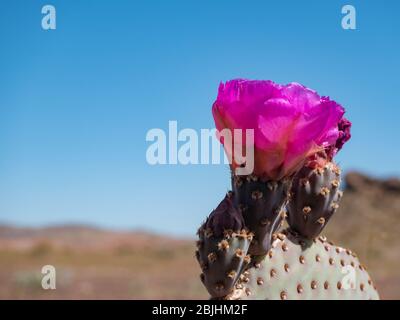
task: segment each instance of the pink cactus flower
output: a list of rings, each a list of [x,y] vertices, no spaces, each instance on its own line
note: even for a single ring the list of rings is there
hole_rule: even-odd
[[[268,80],[264,81],[237,79],[220,84],[217,98],[213,105],[212,110],[217,130],[254,129],[254,174],[267,179],[278,180],[293,174],[302,166],[307,158],[336,144],[340,135],[338,125],[344,114],[344,108],[327,97],[321,97],[314,91],[297,83],[291,83],[287,85],[280,85]],[[219,134],[219,139],[223,144],[228,157],[232,157],[233,146],[224,145],[224,138]],[[230,168],[234,169],[239,166],[234,157]],[[241,147],[245,146],[246,142],[244,138]]]
[[[352,124],[349,120],[344,117],[338,122],[338,137],[336,141],[331,145],[327,146],[324,150],[317,153],[313,155],[308,158],[305,165],[311,168],[324,167],[327,162],[331,162],[335,156],[344,145],[351,137],[350,129]]]
[[[350,132],[352,123],[347,119],[344,116],[340,121],[338,125],[339,135],[338,133],[338,138],[335,143],[336,144],[327,149],[328,158],[329,156],[331,160],[335,154],[338,152],[351,137],[351,133]]]

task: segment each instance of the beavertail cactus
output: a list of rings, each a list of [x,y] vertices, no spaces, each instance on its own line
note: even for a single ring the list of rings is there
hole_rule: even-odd
[[[213,115],[218,131],[217,135],[231,161],[231,174],[232,190],[199,228],[196,256],[202,270],[201,279],[213,299],[380,299],[376,289],[365,268],[355,254],[328,241],[320,234],[338,207],[342,192],[340,188],[340,169],[332,159],[350,138],[351,123],[343,117],[344,110],[340,105],[326,97],[321,97],[314,91],[296,83],[283,86],[270,81],[254,81],[238,79],[220,85],[218,96],[213,106]],[[253,173],[245,176],[239,175],[237,169],[247,164],[230,157],[250,148],[254,148]],[[222,130],[235,131],[252,129],[254,134],[252,141],[231,142],[218,132]],[[278,232],[286,218],[289,227],[286,231]]]

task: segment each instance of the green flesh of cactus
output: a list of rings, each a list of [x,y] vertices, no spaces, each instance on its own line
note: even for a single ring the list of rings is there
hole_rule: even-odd
[[[252,263],[252,267],[244,272],[237,283],[234,290],[226,299],[265,299],[269,300],[322,299],[347,299],[358,300],[379,299],[379,296],[366,270],[360,263],[355,254],[348,250],[335,246],[322,237],[315,240],[307,240],[287,231],[279,234],[268,254],[260,261]]]

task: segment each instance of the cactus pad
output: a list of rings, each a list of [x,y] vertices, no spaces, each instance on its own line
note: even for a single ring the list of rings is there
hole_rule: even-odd
[[[287,199],[287,195],[290,187],[290,180],[272,181],[267,181],[255,176],[240,176],[232,175],[233,200],[236,207],[241,211],[247,228],[254,234],[254,238],[249,249],[249,253],[256,256],[263,255],[269,250],[271,241],[271,236],[279,227],[285,216],[285,212],[283,209]]]
[[[324,167],[314,169],[304,166],[294,178],[290,194],[290,199],[287,206],[288,215],[287,220],[290,228],[308,239],[312,239],[318,236],[324,228],[333,214],[336,210],[342,193],[339,189],[340,181],[340,170],[334,163],[327,163]]]
[[[211,296],[217,298],[225,296],[230,293],[245,267],[250,264],[251,259],[247,252],[253,235],[244,228],[243,220],[240,213],[234,208],[230,198],[232,194],[228,194],[216,209],[212,212],[210,216],[198,231],[199,239],[197,243],[196,257],[202,270],[201,279]]]
[[[235,290],[227,299],[278,299],[282,300],[291,299],[379,299],[379,296],[364,266],[359,261],[355,254],[348,250],[334,245],[323,237],[313,240],[304,239],[286,231],[277,235],[268,254],[262,261],[253,263],[252,267],[245,271],[236,285]]]

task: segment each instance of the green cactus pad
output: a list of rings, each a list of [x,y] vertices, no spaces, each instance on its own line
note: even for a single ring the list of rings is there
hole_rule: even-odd
[[[379,299],[379,296],[364,266],[361,265],[355,254],[348,250],[334,245],[323,237],[312,240],[306,240],[286,231],[277,235],[268,254],[260,262],[252,262],[252,267],[245,271],[236,285],[233,293],[229,295],[226,299],[266,299],[270,300],[321,299],[345,299],[358,300]]]
[[[290,227],[304,237],[312,239],[318,236],[324,228],[335,211],[337,210],[339,201],[342,193],[339,189],[340,181],[340,171],[338,167],[332,163],[329,163],[322,168],[313,169],[307,167],[303,167],[293,180],[290,195],[290,199],[287,206],[287,221]]]
[[[271,236],[280,226],[285,216],[285,212],[283,208],[286,202],[290,186],[290,180],[274,181],[267,181],[255,176],[240,176],[232,175],[233,200],[236,207],[241,211],[247,228],[254,234],[254,238],[249,249],[249,253],[256,256],[263,255],[269,250],[271,242]]]
[[[244,229],[238,233],[226,229],[223,237],[215,237],[210,229],[204,229],[200,228],[199,233],[200,240],[197,243],[196,257],[202,270],[201,279],[212,298],[220,298],[231,293],[244,268],[250,264],[251,258],[247,253],[252,237],[252,235]]]

